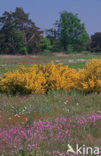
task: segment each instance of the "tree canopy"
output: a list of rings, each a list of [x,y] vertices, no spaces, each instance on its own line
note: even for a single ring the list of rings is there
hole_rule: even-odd
[[[43,31],[40,31],[40,30],[30,18],[29,20],[29,14],[25,13],[23,9],[21,8],[16,8],[15,12],[9,12],[5,11],[0,19],[0,53],[10,53],[14,54],[17,53],[18,49],[17,48],[16,41],[18,40],[18,41],[20,44],[19,48],[23,49],[26,52],[27,49],[28,53],[33,53],[38,51],[39,49],[39,43],[42,36]],[[19,39],[17,39],[18,37]]]
[[[95,34],[91,35],[91,41],[88,48],[91,52],[101,52],[101,32],[96,32]]]
[[[54,23],[54,27],[46,30],[46,36],[43,36],[43,31],[41,31],[39,27],[36,26],[35,22],[34,22],[29,18],[29,14],[24,12],[25,11],[21,8],[17,8],[12,12],[13,11],[7,12],[6,10],[0,18],[0,54],[34,54],[37,52],[48,50],[55,51],[63,51],[67,52],[72,51],[81,51],[86,49],[86,46],[89,40],[89,37],[84,24],[82,24],[77,14],[74,15],[73,13],[65,11],[61,12],[60,15],[59,19]]]
[[[72,46],[74,50],[83,50],[85,48],[89,38],[85,28],[84,24],[81,24],[80,19],[79,19],[77,14],[73,15],[75,14],[65,11],[61,12],[60,15],[59,20],[56,21],[54,25],[55,27],[51,29],[48,29],[46,32],[47,37],[51,39],[52,41],[52,38],[54,43],[55,40],[59,40],[61,44],[62,48],[63,46],[64,51],[67,51],[68,49],[68,47]]]

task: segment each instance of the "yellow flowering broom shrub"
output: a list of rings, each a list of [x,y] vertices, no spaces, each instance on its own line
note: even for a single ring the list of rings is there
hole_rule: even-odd
[[[76,77],[77,79],[75,83],[75,88],[78,90],[80,90],[87,93],[93,92],[97,92],[97,93],[101,92],[101,60],[97,59],[93,59],[91,60],[85,64],[85,68],[84,69],[80,69],[77,73]]]
[[[66,66],[63,67],[62,64],[55,65],[52,61],[50,64],[46,65],[38,65],[40,66],[34,65],[30,67],[26,67],[22,66],[18,69],[13,72],[8,72],[4,74],[3,75],[0,80],[0,91],[8,93],[10,92],[12,93],[16,93],[18,92],[22,94],[37,93],[45,93],[50,90],[58,90],[56,89],[65,90],[69,90],[74,87],[75,77],[75,73],[76,73],[75,69],[71,69]]]
[[[56,65],[52,62],[47,65],[33,65],[29,67],[22,66],[13,72],[8,72],[2,75],[2,76],[0,79],[0,90],[1,92],[12,93],[18,93],[16,92],[23,94],[43,93],[47,93],[50,90],[66,90],[68,91],[74,88],[81,91],[88,93],[93,92],[101,92],[101,60],[96,59],[92,59],[92,60],[88,62],[85,64],[85,68],[78,71],[77,71],[74,69],[70,68],[67,66],[62,66],[62,64],[60,63]]]
[[[69,90],[73,88],[74,86],[75,78],[76,70],[74,69],[68,68],[68,66],[64,66],[63,68],[62,63],[60,63],[56,65],[52,62],[51,63],[45,66],[46,65],[40,65],[40,69],[43,73],[46,80],[46,86],[47,90]]]
[[[1,79],[0,84],[0,90],[3,92],[7,92],[7,93],[11,92],[14,93],[19,92],[23,94],[28,93],[43,93],[45,92],[44,87],[44,86],[46,83],[45,77],[44,76],[42,72],[43,71],[38,70],[38,67],[35,65],[31,67],[27,67],[21,66],[19,69],[12,73],[10,72],[5,73]]]

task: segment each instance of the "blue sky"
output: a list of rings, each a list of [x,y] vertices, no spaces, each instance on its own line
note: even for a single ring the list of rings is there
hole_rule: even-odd
[[[101,18],[100,20],[101,12],[101,0],[0,0],[0,17],[4,11],[14,11],[16,7],[21,7],[23,8],[25,12],[30,13],[30,17],[36,24],[39,27],[43,30],[47,28],[51,28],[52,27],[54,22],[59,18],[59,13],[65,10],[69,12],[76,13],[78,13],[78,17],[81,19],[81,23],[84,23],[87,31],[90,35],[95,33],[96,32],[101,32]]]

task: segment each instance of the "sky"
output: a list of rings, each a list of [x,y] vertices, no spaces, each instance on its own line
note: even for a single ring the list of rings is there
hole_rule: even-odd
[[[59,19],[60,12],[65,11],[71,12],[74,14],[78,13],[78,16],[81,21],[81,23],[84,23],[87,31],[89,34],[90,35],[95,33],[96,32],[101,32],[101,18],[100,20],[101,14],[101,0],[0,0],[0,16],[2,16],[3,12],[6,11],[14,11],[16,7],[20,7],[24,9],[25,12],[30,14],[30,18],[35,22],[36,26],[37,26],[43,30],[54,27],[53,26],[53,25],[57,19]]]

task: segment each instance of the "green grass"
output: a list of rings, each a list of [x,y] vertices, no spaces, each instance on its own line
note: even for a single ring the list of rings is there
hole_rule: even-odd
[[[63,65],[67,65],[71,68],[77,68],[75,69],[83,68],[85,64],[85,62],[86,62],[91,59],[94,58],[96,58],[101,59],[101,53],[93,53],[87,52],[89,53],[84,54],[86,53],[74,54],[69,54],[65,57],[59,57],[55,55],[53,56],[39,56],[39,58],[33,58],[32,56],[18,57],[16,56],[13,58],[9,56],[8,58],[4,56],[2,57],[0,57],[0,76],[3,73],[7,72],[9,70],[15,70],[18,66],[18,64],[24,64],[25,66],[29,66],[33,64],[47,64],[51,62],[52,61],[57,64],[58,63],[63,63]],[[83,61],[80,59],[84,59],[84,61]]]
[[[86,114],[90,115],[93,111],[94,112],[96,113],[101,111],[101,95],[92,94],[88,95],[84,95],[84,94],[77,91],[69,91],[71,92],[63,91],[65,92],[59,91],[52,91],[48,93],[50,94],[43,95],[35,94],[37,95],[23,96],[18,96],[20,95],[13,96],[9,96],[2,94],[0,96],[0,110],[5,114],[9,113],[9,116],[15,115],[17,114],[22,115],[26,114],[24,115],[28,116],[30,122],[34,121],[32,120],[45,119],[53,119],[61,114],[62,116],[69,117],[72,115],[76,115],[77,114],[81,115],[82,114]]]

